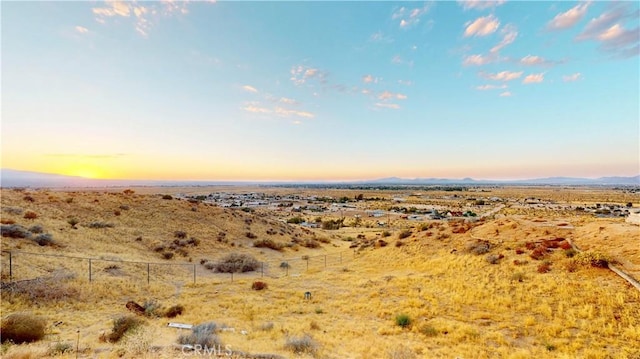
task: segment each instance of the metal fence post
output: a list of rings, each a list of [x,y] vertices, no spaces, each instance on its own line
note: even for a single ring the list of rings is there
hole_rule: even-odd
[[[306,268],[308,271],[309,267],[309,258],[307,258],[306,261]]]
[[[264,276],[264,262],[261,262],[261,278],[265,277]]]
[[[193,268],[193,282],[195,285],[196,281],[196,266],[194,263]]]
[[[9,251],[9,272],[10,282],[12,282],[12,253],[13,252]]]
[[[93,281],[92,280],[92,263],[91,259],[88,259],[89,265],[89,282]]]
[[[342,263],[342,252],[340,252],[340,263]]]
[[[147,266],[147,283],[150,284],[150,264],[148,261]]]

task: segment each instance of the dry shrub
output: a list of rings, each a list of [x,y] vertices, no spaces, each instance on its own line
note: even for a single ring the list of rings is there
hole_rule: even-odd
[[[547,252],[547,248],[543,246],[539,246],[535,248],[530,255],[531,258],[535,260],[540,260],[544,258],[546,256]]]
[[[1,334],[1,340],[3,343],[7,341],[17,344],[33,342],[37,341],[43,338],[45,334],[46,323],[44,319],[32,315],[19,313],[13,313],[2,319],[0,332]]]
[[[245,235],[247,238],[252,239],[256,239],[257,237],[257,235],[251,232],[246,232]]]
[[[70,285],[69,281],[73,279],[73,275],[61,273],[52,276],[14,282],[2,285],[2,290],[3,296],[7,294],[21,296],[34,303],[44,303],[54,301],[67,301],[79,298],[79,291],[74,287]]]
[[[301,337],[293,337],[287,338],[285,344],[285,348],[291,351],[296,354],[309,354],[314,355],[318,349],[318,345],[313,339],[310,335],[306,334]]]
[[[174,237],[180,239],[185,239],[187,237],[187,233],[184,231],[179,230],[174,232]]]
[[[574,257],[576,262],[577,263],[584,266],[589,265],[593,267],[602,268],[608,268],[609,263],[613,260],[608,256],[602,253],[596,252],[581,252]]]
[[[305,239],[299,244],[302,245],[304,247],[313,249],[315,248],[319,248],[320,246],[319,242],[313,239]]]
[[[88,224],[87,227],[94,229],[113,228],[114,226],[114,224],[98,221],[93,221]]]
[[[575,260],[571,260],[565,264],[565,268],[567,271],[568,272],[572,273],[578,270],[578,264]]]
[[[535,249],[537,245],[533,242],[526,242],[525,245],[526,249],[529,250],[533,250]]]
[[[467,246],[467,250],[471,253],[478,255],[484,254],[489,252],[491,248],[490,243],[486,241],[480,240],[475,241],[477,242],[471,243]]]
[[[257,240],[253,242],[254,247],[261,248],[268,248],[279,251],[283,249],[284,245],[280,243],[278,243],[270,239],[260,239],[262,240]]]
[[[491,264],[498,264],[501,259],[504,258],[504,255],[500,254],[499,255],[495,254],[488,254],[486,257],[487,262],[488,262]]]
[[[524,253],[524,250],[520,248],[516,248],[515,251],[515,253],[519,255]]]
[[[573,248],[572,247],[570,243],[566,241],[565,241],[561,243],[560,248],[564,250],[568,250]]]
[[[30,220],[38,218],[38,214],[32,211],[26,211],[23,217],[26,219],[30,219]]]
[[[214,271],[224,273],[231,273],[255,271],[256,269],[260,267],[260,263],[251,255],[235,253],[231,253],[226,256],[219,262],[214,264]]]
[[[8,219],[4,218],[0,220],[0,223],[4,225],[8,225],[15,224],[15,220],[12,219]]]
[[[120,316],[114,320],[113,326],[110,333],[101,335],[100,339],[111,343],[115,343],[119,341],[128,333],[133,331],[143,324],[143,321],[139,319],[134,316]]]
[[[179,315],[182,315],[184,311],[184,307],[181,305],[175,305],[170,307],[165,311],[165,312],[164,316],[168,318],[173,318]]]
[[[525,265],[528,264],[528,261],[524,260],[517,260],[517,259],[513,261],[513,264],[517,266]]]
[[[258,291],[263,290],[268,288],[268,284],[266,282],[258,281],[254,281],[251,288],[254,290]]]
[[[31,238],[31,233],[24,227],[20,225],[12,224],[6,225],[1,225],[0,230],[2,237],[17,238]]]
[[[178,339],[178,343],[182,345],[193,345],[191,346],[200,345],[201,347],[212,348],[222,346],[222,343],[219,338],[215,333],[219,326],[214,322],[209,322],[194,326],[191,333],[186,335],[181,335]]]
[[[538,273],[546,273],[551,271],[551,264],[547,263],[541,263],[537,268]]]
[[[412,234],[411,230],[407,229],[402,231],[398,234],[398,239],[403,239],[411,236]]]

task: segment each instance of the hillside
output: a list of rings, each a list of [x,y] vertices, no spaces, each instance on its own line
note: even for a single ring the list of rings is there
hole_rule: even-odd
[[[598,243],[598,250],[630,266],[640,263],[631,243],[625,251],[602,243],[621,243],[635,228],[616,220],[597,221],[586,219],[511,215],[473,222],[463,220],[404,222],[393,228],[348,227],[333,231],[311,230],[277,220],[278,216],[267,211],[244,212],[240,209],[226,209],[174,199],[163,199],[163,193],[144,194],[2,190],[2,222],[30,228],[39,224],[56,244],[42,246],[32,239],[2,237],[2,249],[131,261],[196,265],[199,279],[194,283],[174,266],[154,267],[151,281],[147,285],[143,267],[121,264],[109,270],[108,262],[94,261],[92,283],[87,280],[86,263],[19,255],[14,258],[17,279],[41,278],[47,289],[32,281],[7,284],[7,256],[2,263],[3,286],[2,313],[25,312],[44,317],[48,324],[45,339],[30,345],[4,345],[2,355],[7,358],[58,356],[60,344],[75,346],[80,329],[80,357],[141,357],[166,358],[193,356],[176,345],[178,336],[190,332],[167,327],[167,321],[196,324],[214,321],[229,328],[217,331],[218,342],[231,346],[237,358],[423,358],[451,358],[605,357],[636,358],[640,353],[640,292],[606,269],[592,267],[583,255],[572,253],[565,237],[587,249],[587,243]],[[183,305],[184,313],[173,319],[158,317],[159,309],[143,319],[143,327],[114,344],[99,339],[110,330],[115,319],[132,313],[124,306],[129,300],[154,308]],[[231,252],[242,252],[273,264],[266,273],[240,274],[233,280],[206,270],[200,260],[220,258]],[[281,250],[253,247],[254,241],[267,238],[283,245]],[[193,236],[199,243],[170,249],[175,240],[189,241]],[[258,291],[251,288],[255,280],[266,282],[269,288]],[[603,238],[591,239],[595,222]],[[292,264],[291,271],[276,267],[282,261]],[[306,241],[318,241],[319,248],[305,248]],[[297,355],[290,343],[305,344]],[[114,226],[103,228],[89,228],[95,222]],[[34,220],[23,218],[30,210],[38,215]],[[62,353],[61,357],[76,357],[72,350]],[[186,231],[185,238],[176,238],[176,231]],[[163,259],[166,252],[174,253],[173,259]],[[67,221],[77,218],[76,230]],[[306,291],[313,293],[310,300],[303,299]],[[403,314],[408,320],[398,326]]]

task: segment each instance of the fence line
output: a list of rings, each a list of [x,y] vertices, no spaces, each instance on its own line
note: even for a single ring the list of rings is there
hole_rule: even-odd
[[[230,281],[238,278],[257,277],[261,278],[266,276],[276,278],[291,276],[297,276],[312,269],[324,269],[328,267],[338,265],[356,256],[356,251],[347,250],[312,256],[305,256],[258,262],[259,266],[256,270],[240,273],[231,273],[215,272],[204,267],[203,263],[199,264],[188,262],[177,263],[159,262],[129,261],[125,260],[74,256],[70,255],[38,253],[13,250],[1,250],[2,256],[8,255],[8,263],[2,260],[2,278],[6,278],[5,274],[8,270],[9,281],[13,282],[16,277],[20,277],[19,270],[22,264],[16,260],[20,257],[35,256],[53,258],[63,260],[56,266],[53,262],[48,270],[67,269],[78,275],[82,270],[82,266],[87,269],[89,283],[97,280],[100,273],[114,271],[113,276],[127,276],[136,278],[146,278],[147,285],[151,283],[152,269],[169,267],[169,272],[158,274],[172,277],[189,275],[194,283],[203,278],[221,278],[228,277]],[[115,263],[125,266],[129,266],[130,273],[121,272],[121,267],[113,265],[105,267],[101,271],[95,268],[99,262]],[[187,269],[180,274],[172,269],[176,268]],[[80,265],[72,266],[72,261],[79,261]],[[145,273],[141,275],[135,275],[135,271]],[[33,279],[33,278],[19,278],[22,280]],[[221,261],[209,261],[216,264]],[[32,275],[32,277],[38,277],[38,275]]]

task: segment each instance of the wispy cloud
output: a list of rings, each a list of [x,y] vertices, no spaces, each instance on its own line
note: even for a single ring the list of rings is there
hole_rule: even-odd
[[[585,15],[590,5],[590,2],[584,2],[577,5],[565,12],[557,14],[554,18],[547,23],[546,28],[553,31],[558,30],[562,30],[570,28],[577,24]]]
[[[298,65],[292,67],[290,71],[291,76],[290,79],[295,85],[302,85],[306,83],[310,80],[315,80],[323,84],[327,83],[327,79],[328,73],[317,68],[310,67],[302,65]]]
[[[89,32],[90,31],[86,28],[81,26],[75,26],[75,31],[81,34],[85,34]]]
[[[254,87],[249,85],[245,85],[241,87],[244,91],[253,93],[257,93],[259,91]]]
[[[464,58],[463,63],[464,66],[480,66],[488,64],[496,61],[497,60],[497,56],[493,55],[489,55],[473,54],[474,55],[469,55]]]
[[[403,59],[400,55],[396,55],[392,57],[391,62],[394,64],[400,65],[404,65],[413,66],[414,62],[411,60],[407,60]]]
[[[378,108],[398,109],[400,109],[400,107],[398,104],[392,103],[375,103],[374,106]]]
[[[379,31],[369,36],[369,41],[374,42],[386,43],[390,43],[393,42],[393,38],[389,36],[384,34],[380,31]]]
[[[582,74],[578,72],[570,75],[564,75],[562,78],[564,82],[573,82],[582,79]]]
[[[378,83],[379,79],[370,74],[369,74],[362,77],[362,82],[369,84],[370,83]]]
[[[532,74],[528,75],[524,78],[522,82],[523,84],[540,83],[544,81],[544,73],[539,73],[537,74]]]
[[[465,37],[476,36],[486,36],[495,32],[498,28],[500,24],[499,20],[492,15],[487,15],[489,16],[481,17],[472,22],[465,24],[466,28],[464,34]]]
[[[506,89],[508,85],[504,84],[500,85],[484,84],[486,85],[475,86],[476,90],[483,91],[498,89]]]
[[[404,29],[409,28],[414,26],[420,22],[420,18],[426,14],[429,10],[431,5],[430,3],[426,3],[421,7],[411,9],[404,7],[402,7],[393,12],[392,16],[392,20],[399,21],[399,26]]]
[[[287,104],[297,104],[297,101],[293,99],[284,97],[281,97],[279,100],[279,102]]]
[[[496,73],[492,73],[480,72],[479,75],[484,78],[496,81],[510,81],[515,80],[521,77],[523,73],[522,71],[518,72],[502,71],[503,72]]]
[[[502,40],[495,46],[489,51],[492,53],[496,53],[506,46],[514,42],[518,35],[518,32],[515,26],[510,24],[506,26],[501,30],[502,37],[503,35]]]
[[[539,56],[531,55],[527,55],[519,60],[518,62],[522,65],[529,66],[553,66],[561,63],[564,61],[555,61],[549,60]]]
[[[498,0],[494,1],[488,0],[458,0],[458,4],[461,5],[464,10],[474,9],[478,10],[482,10],[499,6],[505,3],[507,0]]]
[[[275,107],[274,112],[278,115],[286,117],[293,116],[303,117],[306,118],[312,118],[316,116],[313,113],[302,111],[287,109],[280,107]]]
[[[575,37],[577,41],[591,40],[600,44],[600,50],[611,54],[615,57],[620,57],[624,58],[638,55],[640,47],[640,27],[628,29],[623,26],[624,21],[631,20],[632,24],[637,24],[640,17],[640,11],[634,10],[626,4],[618,4],[613,4],[613,7],[606,11],[596,18],[591,19],[580,34]]]
[[[267,114],[272,112],[273,111],[269,109],[264,107],[261,107],[255,104],[251,103],[247,103],[243,109],[244,110],[248,112],[255,113],[263,114]]]
[[[378,100],[385,101],[392,99],[404,100],[407,99],[407,95],[400,93],[395,93],[388,91],[384,91],[377,96]]]
[[[509,91],[504,91],[506,92],[503,92],[498,96],[503,97],[511,97],[512,95],[513,94]]]

